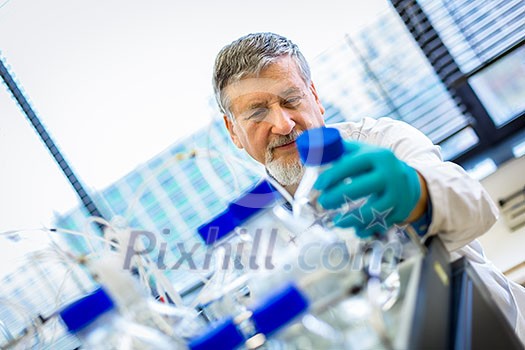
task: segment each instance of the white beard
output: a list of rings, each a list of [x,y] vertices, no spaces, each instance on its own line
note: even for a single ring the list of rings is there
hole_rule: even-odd
[[[294,128],[288,135],[283,135],[276,139],[275,139],[269,144],[265,154],[265,163],[267,170],[272,177],[283,186],[287,186],[299,184],[304,173],[304,168],[298,156],[291,161],[286,162],[286,160],[278,160],[274,159],[273,152],[274,148],[294,141],[299,137],[300,133]]]
[[[298,184],[301,180],[304,173],[304,168],[298,158],[294,162],[284,162],[277,160],[273,160],[267,163],[266,162],[266,167],[271,176],[278,182],[283,186],[288,186]]]

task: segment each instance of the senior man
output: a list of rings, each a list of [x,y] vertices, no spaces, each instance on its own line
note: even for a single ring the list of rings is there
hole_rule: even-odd
[[[487,286],[521,340],[525,344],[525,321],[520,309],[525,307],[525,293],[522,287],[506,279],[485,257],[481,245],[475,239],[487,231],[497,219],[497,208],[479,182],[473,179],[459,166],[450,162],[443,162],[439,149],[423,134],[408,124],[387,118],[375,119],[365,118],[358,123],[350,122],[335,125],[346,140],[344,156],[320,176],[315,186],[320,192],[319,203],[326,209],[338,208],[349,198],[355,200],[365,197],[370,198],[362,207],[362,219],[350,214],[335,224],[342,227],[355,227],[360,235],[369,235],[369,225],[376,215],[384,215],[386,225],[410,223],[422,234],[431,235],[438,234],[452,255],[467,257]],[[243,149],[254,159],[266,167],[268,173],[293,196],[304,172],[294,141],[303,131],[324,125],[324,109],[310,74],[308,63],[296,45],[286,38],[273,33],[255,33],[239,38],[223,48],[216,58],[213,76],[214,91],[232,141],[238,148]]]

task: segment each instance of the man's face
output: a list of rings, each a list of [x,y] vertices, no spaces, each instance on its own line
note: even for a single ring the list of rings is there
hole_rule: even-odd
[[[252,158],[266,166],[271,175],[283,185],[290,185],[298,183],[302,175],[302,169],[296,145],[295,140],[304,130],[324,125],[323,117],[324,109],[319,100],[317,93],[313,84],[307,85],[301,77],[299,68],[293,59],[287,56],[279,59],[265,69],[257,76],[249,76],[227,86],[225,92],[230,103],[229,107],[234,121],[224,115],[225,123],[236,146],[247,151]]]

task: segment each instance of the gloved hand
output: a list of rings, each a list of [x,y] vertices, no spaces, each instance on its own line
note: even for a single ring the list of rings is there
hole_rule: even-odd
[[[421,187],[417,172],[395,156],[393,152],[388,149],[353,141],[345,141],[345,154],[330,167],[319,176],[313,187],[321,192],[317,202],[326,209],[342,208],[343,213],[335,217],[334,222],[337,227],[355,227],[358,235],[362,237],[367,237],[375,233],[383,233],[393,224],[405,221],[417,204],[421,194]]]

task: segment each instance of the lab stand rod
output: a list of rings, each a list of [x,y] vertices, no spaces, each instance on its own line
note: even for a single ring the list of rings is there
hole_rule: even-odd
[[[0,75],[11,93],[38,134],[46,146],[79,197],[83,205],[92,216],[102,217],[101,213],[67,162],[32,108],[30,104],[6,67],[1,57],[0,58]]]

